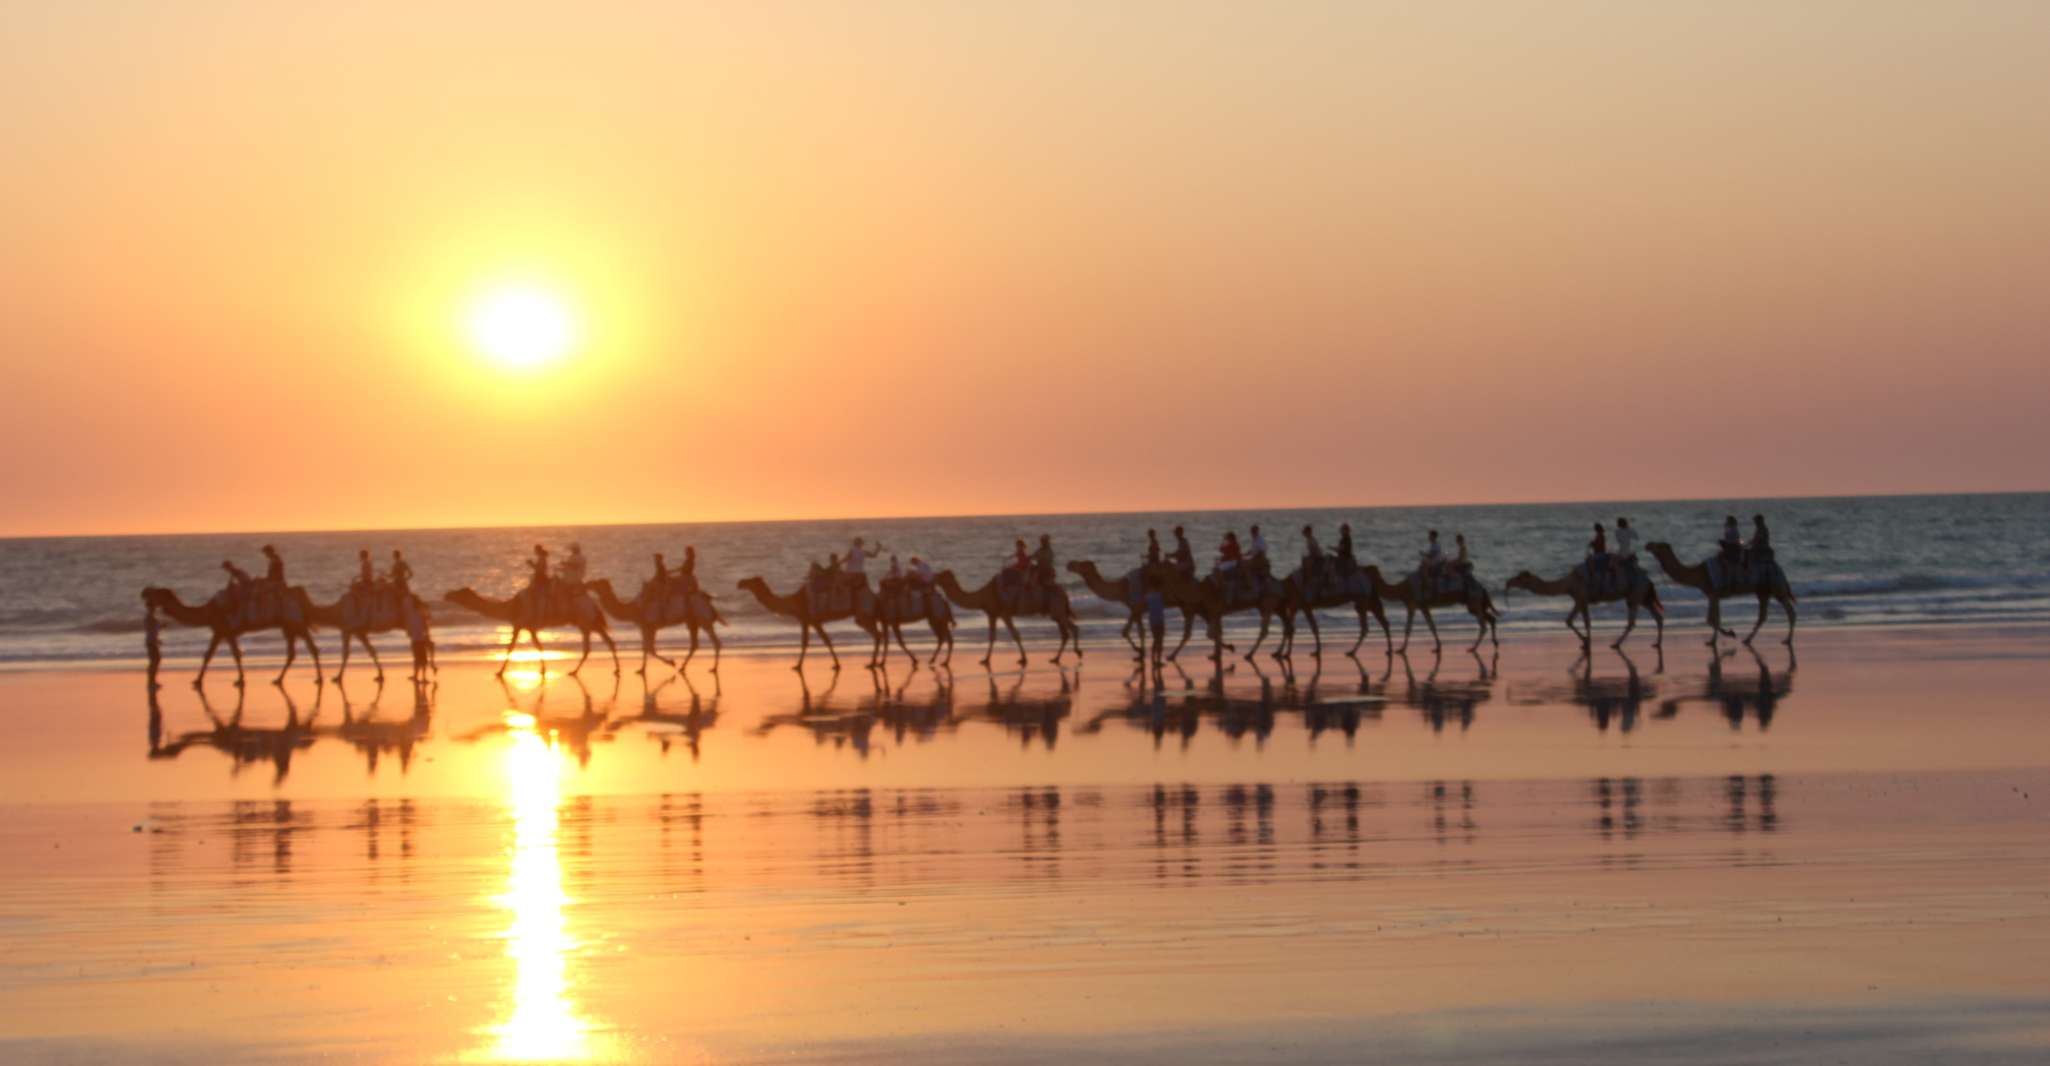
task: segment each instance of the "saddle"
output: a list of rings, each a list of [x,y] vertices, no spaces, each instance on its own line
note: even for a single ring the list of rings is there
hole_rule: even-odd
[[[1007,609],[1015,613],[1041,613],[1047,609],[1049,586],[1033,580],[1033,576],[1008,567],[999,576],[997,587],[999,597]]]
[[[1582,563],[1577,567],[1586,583],[1591,595],[1598,597],[1614,595],[1626,590],[1634,584],[1641,569],[1634,558],[1624,558],[1621,562],[1620,571],[1606,560],[1597,565],[1590,561]]]

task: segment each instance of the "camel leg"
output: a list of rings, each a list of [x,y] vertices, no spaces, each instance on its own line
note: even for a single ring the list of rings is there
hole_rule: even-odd
[[[985,655],[979,662],[983,665],[988,666],[992,663],[994,642],[998,625],[997,616],[993,614],[988,614],[988,642]]]
[[[243,657],[239,647],[239,638],[230,634],[226,639],[235,663],[237,677],[234,683],[237,688],[246,687],[246,677],[244,666]]]
[[[1407,648],[1413,631],[1413,624],[1416,612],[1415,607],[1406,605],[1406,613],[1404,639],[1399,650],[1406,653]]]
[[[1442,652],[1442,640],[1435,626],[1434,618],[1429,608],[1427,606],[1419,608],[1426,621],[1434,641],[1434,655]]]
[[[1663,606],[1654,602],[1647,607],[1656,625],[1656,634],[1652,647],[1657,648],[1662,648],[1663,640]]]
[[[1260,648],[1270,633],[1272,618],[1271,614],[1264,612],[1261,615],[1261,627],[1255,644],[1246,655],[1246,660],[1251,661],[1255,659]]]
[[[827,648],[833,663],[833,670],[837,672],[842,668],[837,656],[837,651],[828,632],[824,629],[822,623],[814,623],[821,640]]]
[[[575,677],[579,675],[581,670],[587,661],[591,648],[591,631],[587,629],[580,629],[581,641],[581,648],[580,655],[575,666],[568,672],[568,676]]]
[[[1359,649],[1370,634],[1370,625],[1368,613],[1364,605],[1355,604],[1356,613],[1359,627],[1359,634],[1355,643],[1346,654],[1356,659]]]
[[[918,661],[916,655],[909,647],[900,624],[893,629],[899,646],[904,653],[915,665]],[[935,631],[936,646],[934,651],[937,652],[937,645],[938,635]]]
[[[615,642],[609,633],[609,629],[601,629],[597,632],[607,646],[613,663],[615,675],[619,675],[621,671],[621,666]]]
[[[384,678],[384,672],[381,665],[381,660],[374,645],[371,641],[367,632],[358,635],[361,642],[372,659],[377,681],[382,684]],[[344,645],[344,651],[346,656],[347,642],[345,638]]]
[[[1179,642],[1173,651],[1167,654],[1166,658],[1171,661],[1177,658],[1191,637],[1195,615],[1191,612],[1184,609],[1184,629]]]
[[[1627,612],[1625,630],[1610,647],[1619,650],[1632,632],[1637,622],[1638,607],[1634,601],[1626,601]]]
[[[338,682],[343,681],[349,661],[351,648],[351,635],[345,630],[342,634],[341,647],[341,656],[337,674],[332,679]]]
[[[204,654],[201,667],[192,683],[195,689],[202,687],[208,667],[218,647],[222,642],[222,637],[217,633],[212,636]]]
[[[1797,614],[1795,606],[1790,597],[1783,597],[1778,600],[1787,616],[1788,624],[1788,633],[1783,643],[1791,647],[1797,622]]]
[[[1132,648],[1136,661],[1144,661],[1145,653],[1143,639],[1134,639],[1133,633],[1135,629],[1139,630],[1142,638],[1144,632],[1140,617],[1140,608],[1134,607],[1120,631],[1121,638],[1127,641],[1128,646]]]
[[[502,677],[509,665],[516,650],[517,643],[521,630],[516,627],[513,631],[502,657],[501,665],[495,676]]]
[[[1006,615],[1003,621],[1006,628],[1013,640],[1019,655],[1018,664],[1022,666],[1028,664],[1028,658],[1022,644],[1022,639],[1016,629],[1014,619]]]
[[[1581,609],[1577,602],[1569,611],[1565,618],[1565,624],[1581,642],[1584,648],[1588,645],[1590,639],[1588,634],[1582,631],[1576,621]]]
[[[296,659],[298,647],[298,642],[292,633],[288,630],[281,628],[281,632],[287,644],[287,655],[278,675],[272,681],[273,686],[282,686],[285,678]]]
[[[1477,654],[1478,645],[1489,636],[1490,628],[1490,621],[1487,611],[1469,611],[1475,617],[1477,624],[1477,632],[1475,641],[1469,647],[1470,654]]]
[[[1711,647],[1715,647],[1722,632],[1720,613],[1720,601],[1711,594],[1708,612],[1708,624],[1711,631],[1711,636],[1705,643]]]
[[[808,622],[800,622],[801,641],[799,658],[793,666],[793,670],[802,671],[810,640],[811,627]]]
[[[1771,599],[1769,595],[1760,595],[1758,599],[1758,613],[1754,628],[1744,637],[1743,644],[1750,645],[1764,623],[1769,614]]]
[[[1307,623],[1313,636],[1313,646],[1312,657],[1320,660],[1322,655],[1321,634],[1321,629],[1314,610],[1307,610],[1305,614]],[[1292,652],[1293,639],[1291,635],[1291,650]]]
[[[1079,664],[1084,657],[1084,652],[1080,639],[1080,629],[1079,624],[1071,614],[1063,622],[1072,641],[1074,651]]]
[[[720,660],[723,650],[723,645],[716,630],[716,623],[706,626],[706,632],[712,643],[714,651],[714,662],[711,668],[711,672],[716,674],[719,669]],[[696,635],[694,630],[693,634],[694,640]]]
[[[688,626],[690,643],[686,653],[679,662],[673,664],[679,672],[686,669],[698,650],[699,644],[699,629],[694,625]]]

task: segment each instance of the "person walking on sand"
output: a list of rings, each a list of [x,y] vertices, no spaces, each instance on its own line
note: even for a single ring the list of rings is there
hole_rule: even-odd
[[[144,628],[149,688],[153,690],[161,687],[157,679],[162,660],[161,639],[161,623],[155,603],[150,603],[146,610]]]

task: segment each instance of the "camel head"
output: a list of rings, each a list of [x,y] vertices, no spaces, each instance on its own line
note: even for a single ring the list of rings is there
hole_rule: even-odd
[[[148,606],[160,609],[164,609],[177,602],[177,597],[174,591],[163,587],[151,586],[145,588],[141,594],[142,601]]]
[[[1071,560],[1065,564],[1065,569],[1072,573],[1086,576],[1087,571],[1095,569],[1095,564],[1088,560]]]
[[[1521,589],[1534,589],[1541,579],[1528,570],[1522,570],[1506,582],[1504,590],[1505,596],[1510,590]]]
[[[471,607],[482,601],[482,596],[470,587],[466,586],[446,592],[443,597],[445,601],[467,607]]]
[[[759,576],[750,576],[739,581],[736,586],[738,590],[762,593],[767,593],[769,589],[765,579]]]

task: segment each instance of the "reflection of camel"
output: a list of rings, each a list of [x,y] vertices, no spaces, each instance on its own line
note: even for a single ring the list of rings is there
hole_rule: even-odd
[[[1626,627],[1611,647],[1620,649],[1636,625],[1639,608],[1647,609],[1657,625],[1657,634],[1652,647],[1661,647],[1663,638],[1663,608],[1654,585],[1643,570],[1633,565],[1625,571],[1626,581],[1620,583],[1612,581],[1598,590],[1591,588],[1587,563],[1575,567],[1563,578],[1549,580],[1540,578],[1527,570],[1520,572],[1507,583],[1504,591],[1522,589],[1541,596],[1570,596],[1574,603],[1564,622],[1586,646],[1592,641],[1591,605],[1624,601],[1628,611]],[[1576,616],[1585,621],[1584,631],[1575,623]]]
[[[1121,578],[1113,580],[1103,575],[1095,563],[1088,560],[1073,560],[1066,565],[1068,570],[1079,575],[1092,593],[1105,600],[1125,607],[1129,614],[1120,635],[1135,649],[1135,658],[1144,659],[1144,618],[1148,606],[1143,589],[1144,567],[1135,568]],[[1187,603],[1168,599],[1164,589],[1161,595],[1166,604],[1179,610],[1184,620],[1183,632],[1179,644],[1164,657],[1171,660],[1177,657],[1189,641],[1199,609]],[[1136,627],[1141,630],[1136,640],[1132,633]]]
[[[653,580],[645,581],[634,600],[627,602],[618,598],[609,579],[599,579],[587,585],[603,610],[615,619],[635,625],[641,634],[643,660],[637,672],[645,675],[649,656],[682,670],[698,652],[701,631],[708,636],[714,649],[713,673],[718,671],[722,645],[715,627],[724,621],[709,593],[688,594],[680,582],[658,603]],[[675,625],[687,626],[691,645],[681,664],[661,654],[656,646],[658,630]]]
[[[1464,591],[1435,588],[1429,592],[1423,592],[1424,581],[1420,572],[1413,572],[1400,584],[1389,584],[1376,566],[1370,565],[1363,570],[1381,599],[1402,603],[1406,609],[1405,638],[1400,650],[1406,651],[1416,614],[1421,612],[1434,639],[1434,652],[1443,648],[1431,612],[1432,608],[1461,607],[1476,619],[1479,630],[1470,651],[1477,649],[1483,639],[1491,639],[1499,648],[1498,617],[1485,586],[1470,578],[1464,582]]]
[[[877,617],[877,599],[864,581],[848,599],[849,606],[843,610],[819,606],[816,601],[821,598],[801,588],[795,593],[784,595],[773,592],[762,577],[754,576],[741,580],[737,587],[750,593],[770,613],[794,620],[800,625],[801,642],[799,659],[792,669],[801,670],[808,651],[811,633],[816,631],[828,650],[835,672],[841,668],[837,652],[824,624],[851,619],[872,639],[870,666],[876,665],[885,647],[887,636]]]
[[[445,598],[461,607],[511,626],[511,634],[497,675],[502,677],[510,664],[522,632],[531,636],[537,652],[540,673],[545,677],[547,672],[545,653],[540,634],[544,628],[575,627],[582,637],[582,650],[575,667],[567,673],[574,676],[580,672],[591,652],[591,637],[594,632],[604,641],[613,658],[615,674],[621,672],[616,647],[610,635],[605,616],[588,593],[581,589],[560,589],[545,598],[548,602],[537,604],[531,590],[523,591],[510,600],[493,599],[466,587],[449,592]]]
[[[1408,688],[1403,698],[1405,704],[1419,711],[1434,732],[1441,732],[1449,721],[1457,721],[1462,731],[1471,726],[1477,706],[1492,699],[1499,650],[1493,660],[1483,660],[1474,649],[1468,649],[1478,667],[1477,677],[1469,682],[1439,682],[1438,677],[1443,657],[1434,654],[1431,669],[1422,681],[1417,680],[1407,656],[1398,654],[1406,675]]]
[[[836,747],[850,747],[864,760],[870,753],[870,736],[876,721],[875,715],[863,709],[843,710],[833,706],[834,693],[840,681],[840,673],[833,673],[825,690],[815,696],[804,674],[800,672],[801,702],[797,711],[765,715],[753,731],[756,736],[765,736],[786,726],[798,728],[811,734],[816,744],[831,744]]]
[[[1639,721],[1644,703],[1655,695],[1654,689],[1643,682],[1634,661],[1618,647],[1615,652],[1625,665],[1628,677],[1621,681],[1611,678],[1596,679],[1593,675],[1592,657],[1584,650],[1576,664],[1579,668],[1574,679],[1574,701],[1587,708],[1598,730],[1606,732],[1612,721],[1617,724],[1620,732],[1630,733]]]
[[[430,664],[431,640],[428,608],[418,597],[408,594],[406,603],[399,602],[391,595],[354,586],[331,605],[310,604],[309,622],[331,626],[341,633],[341,661],[333,680],[342,681],[348,665],[352,640],[360,642],[372,659],[378,681],[383,682],[384,674],[376,649],[369,638],[372,634],[400,630],[407,634],[413,661],[412,677],[417,680],[424,679]]]
[[[999,692],[995,675],[988,676],[988,701],[972,711],[966,717],[992,722],[1001,726],[1006,733],[1017,736],[1022,746],[1029,747],[1036,737],[1050,750],[1056,746],[1061,724],[1073,711],[1075,686],[1067,670],[1059,670],[1059,691],[1053,696],[1026,696],[1022,694],[1025,679],[1022,675],[1015,677],[1008,690]]]
[[[343,697],[343,717],[341,723],[331,730],[331,734],[355,747],[365,760],[367,773],[374,775],[381,756],[386,753],[396,754],[402,775],[409,769],[415,747],[430,735],[434,686],[422,684],[412,686],[414,693],[413,713],[409,719],[394,721],[381,720],[377,717],[378,703],[384,688],[380,681],[363,716],[358,717],[345,689],[338,683],[337,690]]]
[[[1712,632],[1708,643],[1713,645],[1720,636],[1734,636],[1735,632],[1722,628],[1721,599],[1754,595],[1758,605],[1758,615],[1752,631],[1743,638],[1746,644],[1751,643],[1766,620],[1771,602],[1778,601],[1786,616],[1789,629],[1783,643],[1792,644],[1797,619],[1794,595],[1783,571],[1776,562],[1765,562],[1763,580],[1753,583],[1748,571],[1726,570],[1727,579],[1720,589],[1716,588],[1707,562],[1690,566],[1680,562],[1670,545],[1662,542],[1651,542],[1646,549],[1656,558],[1671,581],[1701,591],[1709,601],[1708,622]]]
[[[1313,636],[1313,657],[1321,657],[1321,634],[1316,611],[1347,606],[1354,608],[1359,624],[1359,636],[1346,654],[1355,657],[1371,630],[1368,619],[1370,615],[1380,622],[1389,650],[1393,650],[1392,635],[1381,599],[1369,575],[1361,569],[1337,581],[1319,580],[1311,590],[1302,569],[1298,568],[1286,581],[1287,597],[1282,608],[1285,619],[1282,656],[1292,652],[1294,636],[1292,621],[1298,610],[1303,614]]]
[[[611,709],[617,698],[617,678],[614,690],[602,709],[597,706],[591,693],[580,677],[572,672],[570,676],[581,694],[582,711],[576,716],[549,715],[544,707],[550,688],[545,682],[535,689],[531,705],[522,712],[508,712],[506,720],[489,724],[455,738],[466,743],[517,732],[529,732],[545,740],[549,747],[569,749],[581,766],[589,766],[594,739],[609,739],[610,735],[607,725]],[[510,685],[500,678],[500,686],[509,707],[518,707],[518,699]]]
[[[245,766],[268,762],[274,767],[273,785],[281,785],[288,775],[293,755],[312,746],[318,737],[312,725],[318,711],[302,722],[295,702],[284,692],[288,713],[286,724],[276,728],[256,728],[243,726],[244,692],[237,690],[235,708],[225,719],[214,710],[203,688],[198,691],[202,708],[212,725],[210,729],[185,732],[166,742],[162,741],[161,712],[156,703],[155,691],[151,691],[151,747],[148,756],[153,759],[175,759],[187,749],[196,745],[215,749],[231,757],[233,773],[239,774]]]
[[[1696,691],[1660,700],[1659,718],[1671,718],[1688,702],[1699,702],[1717,705],[1733,730],[1740,728],[1747,713],[1754,717],[1761,732],[1770,727],[1781,700],[1790,695],[1798,660],[1790,646],[1787,668],[1783,673],[1773,674],[1762,655],[1747,646],[1756,666],[1756,675],[1725,678],[1722,660],[1735,652],[1712,654],[1704,683]]]
[[[665,757],[680,738],[695,763],[701,758],[701,739],[704,731],[716,725],[719,715],[718,706],[721,694],[717,676],[713,678],[714,688],[709,700],[705,699],[686,674],[676,674],[651,687],[644,682],[642,713],[633,717],[610,720],[605,727],[606,733],[615,734],[630,726],[639,725],[659,744],[661,752]],[[659,703],[660,693],[680,677],[690,694],[689,709],[681,713],[662,710]]]
[[[285,639],[288,653],[274,684],[280,684],[296,658],[298,641],[304,641],[314,662],[316,677],[322,677],[319,653],[311,635],[311,602],[302,587],[291,586],[280,596],[260,595],[253,591],[245,595],[251,601],[238,612],[226,589],[199,605],[186,605],[173,590],[154,586],[143,590],[143,600],[180,625],[209,628],[210,640],[193,685],[199,687],[220,644],[228,644],[237,668],[236,686],[245,684],[240,636],[277,628]]]
[[[1055,623],[1060,633],[1060,645],[1051,661],[1059,665],[1071,641],[1078,659],[1084,654],[1079,642],[1079,632],[1066,591],[1055,585],[1044,589],[1036,600],[1028,602],[1013,602],[999,593],[997,577],[972,591],[963,588],[951,570],[943,570],[936,575],[935,582],[946,597],[960,608],[983,611],[988,619],[988,648],[980,662],[986,665],[991,662],[998,621],[1003,622],[1019,651],[1019,665],[1025,665],[1027,658],[1013,619],[1020,616],[1045,615]]]

